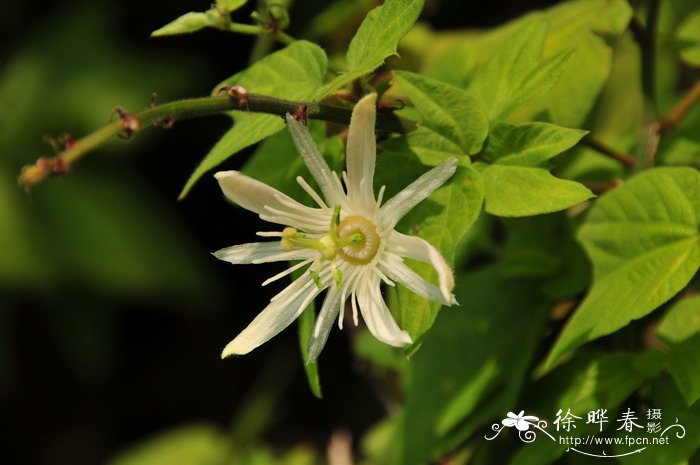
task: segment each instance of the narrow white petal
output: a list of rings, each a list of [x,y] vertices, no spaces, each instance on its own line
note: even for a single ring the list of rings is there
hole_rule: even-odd
[[[353,110],[348,134],[346,152],[347,178],[348,197],[351,203],[365,210],[371,208],[375,203],[373,191],[373,181],[375,169],[376,157],[375,125],[376,119],[376,93],[365,95],[356,105]]]
[[[281,247],[281,241],[271,241],[269,242],[248,243],[225,248],[213,253],[216,258],[235,264],[243,264],[272,262],[277,261],[302,260],[312,258],[318,256],[318,252],[308,249],[299,249],[288,251],[284,251]]]
[[[400,347],[411,343],[412,341],[408,333],[400,329],[394,320],[380,293],[380,285],[378,279],[366,279],[362,283],[358,291],[357,296],[359,300],[360,311],[365,322],[370,332],[379,340],[393,346]]]
[[[387,251],[395,253],[402,257],[406,257],[431,264],[438,273],[439,285],[444,300],[449,302],[456,303],[451,293],[454,286],[454,278],[450,267],[437,249],[423,239],[416,236],[410,236],[402,234],[396,231],[392,231],[388,238]]]
[[[338,179],[332,172],[320,152],[308,129],[302,122],[298,121],[288,113],[286,116],[287,125],[290,133],[299,153],[319,186],[327,201],[334,205],[339,204],[344,196]]]
[[[457,160],[455,157],[451,157],[429,171],[425,173],[384,204],[380,209],[383,225],[387,228],[393,228],[403,216],[431,194],[456,172]]]
[[[309,276],[304,276],[289,286],[300,285],[297,281],[301,281],[300,291],[294,292],[292,298],[280,299],[270,303],[241,333],[226,346],[222,353],[222,358],[232,355],[239,355],[246,354],[278,334],[296,319],[313,299],[321,291]],[[286,293],[286,289],[279,294]]]
[[[447,300],[441,289],[424,279],[404,263],[401,259],[396,256],[391,256],[387,263],[382,263],[382,267],[387,276],[397,282],[403,285],[415,293],[427,299],[435,301],[447,306],[457,304],[454,296],[450,294],[450,299]]]
[[[308,359],[309,363],[314,363],[325,345],[334,322],[339,313],[340,291],[333,287],[331,287],[327,294],[321,309],[316,320],[315,326],[308,342]]]
[[[289,213],[303,211],[310,217],[318,216],[319,210],[302,205],[279,191],[261,182],[247,176],[237,171],[228,171],[218,172],[214,175],[218,181],[221,189],[227,198],[244,208],[263,216],[269,213],[267,208]],[[305,230],[308,222],[291,219],[274,218],[271,222],[288,225],[300,229]]]

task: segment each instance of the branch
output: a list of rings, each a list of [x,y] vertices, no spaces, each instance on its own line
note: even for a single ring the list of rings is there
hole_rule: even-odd
[[[603,154],[619,161],[626,166],[630,167],[634,166],[636,162],[635,158],[628,154],[616,150],[589,136],[585,136],[582,140],[583,144]]]
[[[687,114],[700,100],[700,81],[699,79],[681,99],[663,120],[659,122],[658,132],[662,134],[673,130],[682,120]]]
[[[222,95],[181,100],[152,107],[130,115],[119,108],[114,110],[120,117],[81,139],[67,142],[65,150],[50,158],[40,158],[36,163],[24,166],[17,182],[27,191],[49,177],[64,174],[81,158],[115,136],[122,136],[127,139],[142,128],[150,125],[166,127],[170,127],[174,121],[217,114],[234,110],[241,110],[278,115],[284,117],[287,113],[294,114],[304,110],[307,118],[327,121],[345,125],[349,125],[352,109],[328,105],[316,102],[297,102],[255,94],[247,93],[240,85],[225,89],[229,95]],[[378,113],[376,125],[377,131],[384,132],[407,133],[415,127],[414,123],[405,120],[388,111]]]

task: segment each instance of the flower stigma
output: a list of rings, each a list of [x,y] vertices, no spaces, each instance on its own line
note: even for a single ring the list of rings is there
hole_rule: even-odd
[[[380,244],[380,237],[374,224],[363,216],[351,215],[340,221],[340,208],[338,204],[334,209],[330,223],[329,234],[320,238],[313,238],[293,227],[287,227],[282,231],[281,244],[283,250],[288,251],[297,248],[304,248],[318,250],[324,259],[334,262],[338,255],[344,260],[355,265],[364,265],[370,263],[376,255]],[[340,286],[342,275],[338,269],[335,275],[336,284]]]

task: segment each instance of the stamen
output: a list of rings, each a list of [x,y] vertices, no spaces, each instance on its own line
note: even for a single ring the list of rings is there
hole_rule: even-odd
[[[382,185],[379,191],[377,201],[377,206],[381,206],[381,205],[386,188],[386,185]]]
[[[319,273],[311,269],[310,268],[309,272],[315,284],[319,289],[323,289],[322,283],[320,278]]]
[[[271,277],[266,280],[262,283],[262,286],[265,286],[271,283],[288,275],[302,267],[314,261],[314,259],[307,259]]]
[[[296,180],[298,183],[307,193],[321,208],[328,209],[328,207],[326,204],[310,185],[305,181],[303,177],[297,175]]]
[[[283,233],[278,231],[268,231],[270,232],[264,231],[260,231],[255,234],[261,237],[282,237]]]

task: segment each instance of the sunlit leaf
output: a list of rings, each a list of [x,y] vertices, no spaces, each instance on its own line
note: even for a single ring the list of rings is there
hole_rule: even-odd
[[[697,229],[700,224],[700,173],[691,168],[657,168],[638,175],[598,200],[579,232],[579,238],[593,264],[594,280],[591,290],[560,335],[549,355],[547,363],[551,365],[563,355],[589,341],[618,330],[632,320],[644,316],[669,299],[687,284],[700,266],[700,248]]]
[[[554,177],[547,169],[525,166],[494,164],[486,168],[483,174],[485,189],[485,211],[498,216],[528,216],[559,211],[580,203],[594,196],[589,189],[579,183]]]
[[[477,73],[469,88],[470,92],[488,112],[489,118],[493,120],[503,119],[535,98],[545,95],[557,82],[572,51],[566,50],[546,59],[542,58],[543,45],[548,31],[548,23],[542,20],[534,19],[527,22],[514,34],[503,45]]]
[[[383,4],[373,9],[366,17],[350,43],[346,56],[348,70],[340,74],[323,88],[323,94],[331,93],[356,79],[373,71],[384,63],[385,58],[397,54],[397,46],[400,40],[414,24],[423,7],[424,0],[385,0]]]
[[[488,132],[488,122],[482,110],[477,101],[461,89],[445,83],[410,72],[396,72],[395,77],[403,92],[411,99],[416,111],[420,116],[420,123],[439,134],[458,146],[467,154],[472,154],[479,151]]]
[[[491,128],[484,151],[484,157],[491,162],[497,162],[501,164],[528,166],[540,166],[546,161],[572,147],[585,135],[586,131],[571,129],[547,123],[538,122],[514,124],[503,122],[497,122]]]

